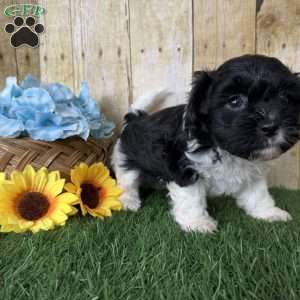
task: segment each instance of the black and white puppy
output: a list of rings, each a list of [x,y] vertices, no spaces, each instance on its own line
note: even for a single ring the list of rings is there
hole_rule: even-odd
[[[216,70],[207,72],[201,71],[194,73],[192,87],[187,104],[168,108],[150,115],[145,112],[151,101],[156,101],[167,96],[165,92],[137,101],[133,106],[133,110],[125,116],[125,122],[123,131],[115,146],[112,158],[113,165],[118,183],[124,190],[121,201],[125,209],[137,211],[141,204],[138,189],[140,185],[161,186],[167,188],[172,202],[172,214],[183,230],[190,231],[211,232],[217,229],[217,223],[207,212],[206,196],[226,194],[234,196],[238,206],[251,216],[269,221],[286,221],[292,218],[289,213],[275,206],[274,200],[268,191],[266,181],[262,172],[262,162],[277,157],[290,148],[298,141],[299,133],[300,91],[300,79],[277,59],[259,55],[245,55],[227,61]]]

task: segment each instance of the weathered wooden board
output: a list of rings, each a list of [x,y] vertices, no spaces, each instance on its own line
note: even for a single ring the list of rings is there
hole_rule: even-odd
[[[246,1],[242,0],[194,0],[194,70],[211,68],[217,67],[224,61],[228,59],[242,54],[255,52],[255,31],[256,9],[256,0],[250,0]]]
[[[41,5],[47,10],[46,14],[40,17],[40,19],[43,23],[45,27],[45,32],[43,35],[40,47],[40,71],[42,80],[48,82],[61,82],[73,89],[74,85],[73,51],[72,46],[72,34],[71,17],[70,0],[53,0],[49,1],[45,0],[40,0]]]
[[[6,33],[4,30],[5,25],[12,22],[14,18],[5,16],[3,12],[6,7],[11,4],[11,0],[4,0],[0,2],[0,88],[4,88],[3,87],[5,83],[5,78],[8,76],[17,76],[16,53],[14,48],[10,44],[10,34]]]
[[[163,1],[159,0],[140,0],[138,1],[130,1],[130,31],[133,91],[133,99],[141,95],[150,90],[162,88],[169,88],[178,95],[177,101],[171,102],[165,102],[165,106],[185,101],[186,96],[186,92],[189,88],[192,70],[193,50],[192,43],[193,39],[192,32],[192,0],[186,0]]]
[[[256,47],[258,53],[274,56],[280,59],[295,71],[300,71],[300,1],[296,0],[280,1],[264,0],[258,13],[257,20],[257,40]],[[292,188],[298,188],[300,185],[300,157],[299,144],[275,162],[272,162],[272,167],[269,174],[270,185],[283,185]]]
[[[18,76],[18,80],[20,81],[28,74],[30,74],[38,78],[40,77],[40,52],[38,47],[34,48],[33,48],[26,46],[22,46],[18,48],[17,47],[16,52],[17,72]],[[31,0],[30,3],[31,5],[39,4],[39,0]],[[43,38],[44,34],[39,35],[40,39],[40,43],[43,43]],[[36,23],[37,25],[40,21],[40,18],[35,17]],[[11,1],[12,3],[16,3],[16,1],[12,0]]]
[[[131,76],[130,71],[129,17],[128,4],[127,0],[91,1],[73,1],[71,6],[72,10],[73,48],[73,57],[75,86],[78,90],[81,80],[88,80],[92,94],[100,103],[107,116],[111,118],[120,125],[124,115],[128,109]]]

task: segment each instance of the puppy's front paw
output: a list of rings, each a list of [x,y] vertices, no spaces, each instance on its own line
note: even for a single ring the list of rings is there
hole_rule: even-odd
[[[286,222],[287,221],[292,220],[292,218],[290,214],[288,212],[277,207],[273,207],[263,211],[257,212],[252,213],[251,215],[256,218],[259,219],[265,220],[271,222],[278,221],[282,221]]]
[[[120,202],[122,203],[122,206],[124,210],[130,210],[136,212],[140,208],[141,204],[141,202],[138,196],[129,195],[125,193],[126,194],[122,194],[120,198]]]
[[[188,221],[183,224],[182,223],[180,224],[182,229],[189,232],[192,231],[204,233],[212,233],[217,231],[217,221],[215,220],[209,216],[202,216],[196,220],[192,221]]]

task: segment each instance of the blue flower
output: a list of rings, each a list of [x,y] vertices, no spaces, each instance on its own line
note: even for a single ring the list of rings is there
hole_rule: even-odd
[[[27,120],[25,124],[26,130],[30,136],[34,139],[40,140],[53,141],[59,139],[63,134],[63,129],[60,125],[61,119],[60,117],[52,113],[35,112],[35,119],[31,120]]]
[[[99,128],[91,130],[91,136],[97,139],[106,138],[111,137],[113,133],[114,127],[115,129],[115,125],[113,122],[106,120],[105,116],[102,113],[101,118],[99,125],[100,124]]]
[[[19,88],[17,84],[17,81],[15,77],[8,77],[6,80],[6,85],[4,89],[0,92],[0,114],[7,115],[10,108],[12,104],[12,98],[15,97],[22,95],[22,89]]]
[[[70,89],[59,83],[53,83],[55,84],[50,84],[46,86],[45,87],[48,92],[54,101],[54,102],[59,103],[67,102],[71,100],[75,97],[73,93],[72,93]]]
[[[23,121],[21,121],[14,119],[7,118],[7,117],[1,114],[0,115],[0,136],[3,137],[10,137],[12,138],[17,137],[22,134],[22,133],[24,130],[24,126],[22,122]]]
[[[70,89],[59,83],[54,83],[45,85],[30,75],[28,75],[18,87],[16,78],[12,77],[8,77],[6,81],[6,86],[0,94],[0,136],[11,137],[16,137],[22,135],[28,135],[34,139],[49,141],[66,138],[72,136],[79,136],[86,140],[90,135],[96,138],[103,138],[111,136],[114,127],[114,123],[106,120],[94,98],[90,97],[87,83],[85,82],[81,85],[80,94],[77,98]]]
[[[41,82],[37,79],[31,75],[30,74],[26,76],[21,83],[20,86],[23,90],[25,90],[29,88],[35,87],[39,87],[41,86]]]
[[[40,140],[53,141],[59,139],[64,139],[71,136],[78,135],[83,138],[87,139],[88,136],[84,133],[86,126],[85,121],[79,119],[75,121],[73,120],[65,120],[60,116],[55,113],[43,113],[37,112],[34,120],[28,120],[25,124],[26,129],[30,136],[34,139]]]
[[[75,105],[77,105],[84,115],[88,121],[89,125],[91,129],[98,129],[100,121],[101,113],[100,109],[96,102],[94,98],[90,97],[89,92],[89,88],[87,83],[83,82],[81,85],[79,97],[74,101]]]
[[[23,94],[18,97],[13,97],[13,101],[12,101],[10,110],[9,111],[9,115],[12,116],[16,115],[16,112],[21,109],[26,108],[30,109],[34,111],[45,112],[54,112],[55,110],[55,104],[53,100],[45,89],[41,88],[37,88],[36,87],[32,88],[29,88],[23,91]]]

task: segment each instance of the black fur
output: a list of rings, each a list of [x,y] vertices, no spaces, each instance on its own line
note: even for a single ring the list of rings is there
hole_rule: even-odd
[[[265,149],[271,145],[273,136],[281,129],[284,133],[285,140],[272,145],[280,148],[283,153],[296,143],[299,137],[300,89],[300,82],[298,77],[294,74],[277,59],[259,55],[245,55],[226,62],[216,70],[208,72],[201,71],[195,73],[189,98],[188,104],[165,109],[151,115],[141,112],[127,114],[125,118],[126,125],[121,135],[121,150],[126,156],[125,166],[129,169],[139,170],[140,180],[151,185],[174,181],[183,187],[196,181],[199,175],[193,170],[193,162],[189,161],[184,153],[188,150],[188,141],[197,141],[199,145],[198,151],[206,152],[210,148],[219,148],[227,151],[234,155],[247,159],[259,158],[259,151]],[[216,162],[221,159],[216,150]]]
[[[184,105],[171,107],[150,115],[143,115],[137,116],[133,113],[127,114],[126,119],[131,121],[126,123],[126,126],[121,135],[121,149],[126,155],[126,168],[140,171],[141,181],[147,185],[155,185],[158,183],[165,183],[174,180],[181,185],[187,185],[195,181],[198,175],[189,167],[189,161],[184,155],[186,144],[186,135],[182,128],[182,117],[184,109]]]

